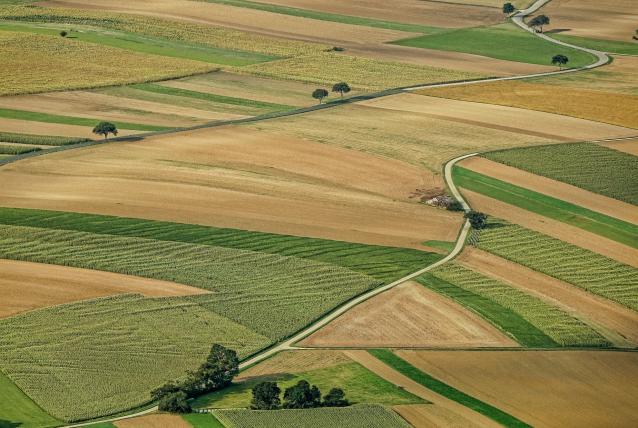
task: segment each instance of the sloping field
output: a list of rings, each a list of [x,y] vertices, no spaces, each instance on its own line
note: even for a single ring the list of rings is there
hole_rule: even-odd
[[[365,101],[360,104],[378,108],[426,114],[436,118],[488,127],[495,129],[512,131],[538,137],[568,140],[587,140],[603,138],[630,136],[635,135],[636,130],[548,113],[532,111],[516,108],[445,99],[414,94],[410,93],[397,95]],[[540,122],[543,126],[539,127]]]
[[[0,304],[0,319],[22,312],[38,308],[76,301],[111,295],[132,293],[152,297],[196,295],[207,293],[206,290],[165,281],[147,279],[138,277],[70,267],[8,260],[0,260],[0,268],[2,272],[0,282],[3,298]]]
[[[406,282],[357,306],[309,337],[300,342],[299,346],[338,347],[465,347],[518,346],[518,344],[481,318],[468,310],[414,282]]]
[[[16,119],[0,118],[0,130],[4,133],[16,133],[20,134],[26,132],[30,134],[48,137],[53,135],[58,136],[62,136],[74,138],[92,139],[97,136],[91,132],[93,128],[85,126],[74,125],[55,123],[50,123]],[[124,136],[141,133],[140,131],[128,130],[118,130],[118,136]]]
[[[237,378],[239,380],[245,380],[257,377],[277,375],[287,373],[297,373],[329,368],[341,365],[352,363],[352,360],[341,351],[337,350],[293,350],[281,352],[266,360],[241,372]]]
[[[394,406],[391,408],[415,428],[433,428],[445,426],[450,426],[468,428],[476,428],[482,426],[472,421],[471,420],[442,407],[430,404],[414,404],[412,405],[402,405]]]
[[[39,407],[26,395],[8,378],[0,371],[0,392],[3,398],[0,404],[0,426],[11,428],[15,427],[34,428],[46,428],[59,426],[60,422],[49,415]]]
[[[475,84],[471,85],[426,89],[418,92],[422,94],[438,97],[507,106],[559,114],[632,128],[638,128],[638,95],[603,91],[597,89],[561,87],[558,91],[556,86],[559,82],[550,85],[532,82],[514,81]],[[606,69],[600,73],[607,73]]]
[[[92,147],[72,153],[60,153],[7,166],[0,173],[3,185],[0,203],[5,206],[42,208],[149,218],[350,241],[417,248],[426,240],[454,240],[461,222],[459,215],[409,202],[411,194],[418,189],[432,189],[432,180],[426,172],[404,163],[270,133],[258,132],[242,127],[224,127],[149,138],[141,142]]]
[[[117,428],[191,428],[192,426],[179,415],[165,414],[153,414],[131,419],[125,419],[113,422]]]
[[[638,156],[638,139],[636,140],[601,143],[602,146],[607,147],[626,153],[636,156]]]
[[[638,354],[632,352],[578,351],[555,352],[549,351],[524,352],[518,351],[475,352],[471,351],[405,351],[396,352],[400,357],[440,380],[475,397],[493,405],[537,427],[589,427],[634,426],[638,421],[633,405],[638,392],[634,379],[638,376]]]

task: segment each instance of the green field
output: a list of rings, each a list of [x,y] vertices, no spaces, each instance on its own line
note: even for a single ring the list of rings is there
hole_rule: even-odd
[[[182,415],[182,418],[186,420],[193,428],[224,428],[224,425],[215,418],[214,415],[208,413],[206,414],[200,414],[192,413]]]
[[[360,428],[407,428],[411,427],[399,415],[382,406],[374,405],[361,405],[352,407],[336,408],[296,409],[258,411],[237,409],[231,410],[218,410],[213,413],[227,428],[244,428],[267,427],[290,428],[332,428],[337,427]]]
[[[0,154],[5,155],[16,155],[28,153],[36,151],[40,151],[41,149],[37,147],[27,146],[21,146],[17,145],[5,144],[0,143]]]
[[[484,316],[502,330],[508,333],[523,345],[532,347],[577,346],[609,346],[609,342],[589,326],[555,306],[509,285],[478,273],[454,263],[448,263],[419,278],[419,282],[458,301]],[[491,302],[486,304],[485,299]]]
[[[27,428],[40,428],[55,427],[61,425],[61,422],[50,416],[39,407],[27,396],[9,379],[0,370],[0,428],[12,428],[16,427]]]
[[[27,134],[0,132],[0,142],[6,142],[20,144],[46,145],[51,146],[60,146],[85,142],[90,141],[89,139],[58,136],[47,136]]]
[[[567,183],[586,190],[633,204],[638,206],[638,157],[622,152],[591,143],[571,143],[566,144],[543,146],[497,151],[484,154],[483,157],[539,175]]]
[[[565,55],[570,59],[568,67],[581,67],[594,62],[594,56],[575,49],[557,46],[552,43],[539,38],[517,27],[513,24],[508,23],[489,27],[478,27],[454,30],[397,41],[391,43],[412,47],[461,52],[480,55],[498,59],[543,65],[551,65],[551,59],[554,55],[561,54]]]
[[[413,380],[443,396],[455,401],[484,415],[506,427],[531,427],[531,426],[509,414],[488,404],[466,394],[430,376],[388,350],[378,349],[380,350],[370,350],[369,353],[396,370]]]
[[[430,240],[431,241],[427,241],[423,242],[423,245],[430,247],[439,249],[444,251],[448,253],[452,251],[454,248],[456,244],[455,242],[446,241]]]
[[[556,34],[551,34],[551,37],[571,44],[605,52],[629,55],[638,55],[638,42],[627,41],[627,42],[607,40],[589,38],[577,36],[572,36],[558,33]]]
[[[615,301],[634,310],[638,310],[638,269],[620,263],[595,253],[536,232],[496,219],[490,219],[489,227],[482,230],[476,247],[574,285],[591,292]]]
[[[638,249],[638,226],[570,203],[527,189],[460,167],[455,166],[453,170],[453,177],[457,186],[486,195],[490,197],[541,215],[545,216],[599,235]]]

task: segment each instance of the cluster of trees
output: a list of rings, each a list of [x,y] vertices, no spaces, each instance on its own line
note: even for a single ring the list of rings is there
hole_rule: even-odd
[[[206,360],[197,370],[188,372],[186,379],[180,382],[170,382],[150,392],[152,399],[158,401],[158,410],[178,413],[189,413],[191,409],[188,399],[229,386],[233,379],[239,372],[239,360],[235,351],[218,344],[214,344]]]
[[[347,83],[343,82],[335,83],[332,88],[332,92],[339,93],[343,99],[343,95],[350,92],[352,90]],[[313,91],[312,96],[315,99],[319,100],[320,105],[324,98],[328,97],[329,93],[326,89],[320,88]]]
[[[487,221],[487,215],[481,212],[471,210],[464,215],[465,218],[469,220],[471,227],[475,229],[482,229],[486,227]]]
[[[310,385],[306,380],[300,380],[297,384],[286,389],[283,396],[283,406],[280,397],[281,390],[276,382],[267,381],[257,384],[252,390],[253,397],[251,403],[251,409],[256,410],[271,410],[278,409],[282,407],[288,409],[299,409],[323,407],[344,407],[349,405],[348,401],[345,397],[343,390],[339,388],[332,388],[322,399],[320,390],[314,385]]]

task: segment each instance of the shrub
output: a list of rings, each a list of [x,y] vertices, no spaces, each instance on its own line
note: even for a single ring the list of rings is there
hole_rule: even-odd
[[[66,37],[68,34],[68,32],[64,30],[61,30],[63,31],[59,31],[61,32],[59,33],[61,37]]]
[[[464,210],[463,206],[460,201],[455,200],[451,202],[445,208],[449,211],[457,212],[462,211]]]
[[[324,396],[322,405],[325,407],[344,407],[349,405],[348,399],[345,399],[345,394],[343,390],[339,388],[333,388]]]
[[[192,409],[190,405],[187,400],[188,398],[187,394],[182,391],[178,391],[166,395],[159,401],[158,406],[159,411],[165,411],[173,413],[190,413]]]

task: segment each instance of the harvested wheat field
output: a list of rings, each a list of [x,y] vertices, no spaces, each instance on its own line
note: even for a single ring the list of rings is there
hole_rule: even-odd
[[[558,114],[631,128],[638,128],[638,95],[625,94],[580,88],[561,87],[558,91],[555,85],[548,85],[536,83],[502,81],[498,82],[477,84],[472,85],[425,89],[417,92],[423,95],[481,103],[493,104]],[[579,138],[585,139],[600,138],[600,134],[594,134],[599,136],[579,134]],[[539,122],[532,124],[537,127]]]
[[[98,138],[92,131],[93,128],[84,126],[41,122],[14,119],[0,118],[0,132],[17,133],[24,133],[47,136],[53,135],[58,136],[88,138]],[[142,133],[141,131],[118,129],[118,136],[125,136]]]
[[[548,31],[560,29],[562,34],[592,38],[613,40],[629,42],[635,33],[638,20],[638,10],[635,0],[554,0],[542,8],[541,12],[551,17],[551,24],[546,27]]]
[[[487,176],[528,189],[613,217],[638,225],[638,207],[634,205],[585,190],[575,186],[547,178],[481,157],[473,157],[462,161],[458,165]]]
[[[139,417],[119,420],[112,423],[118,428],[191,428],[190,424],[184,420],[181,416],[172,414],[152,414]]]
[[[201,294],[206,294],[206,290],[166,281],[157,280],[93,270],[19,261],[0,260],[0,288],[3,298],[0,304],[0,319],[25,311],[81,300],[86,300],[98,297],[120,294],[141,294],[148,297],[179,296]]]
[[[397,351],[399,356],[436,378],[464,392],[488,403],[536,427],[629,427],[638,425],[638,415],[635,411],[635,403],[638,398],[638,353],[632,352],[597,351],[406,351]]]
[[[638,343],[638,314],[607,299],[602,298],[554,278],[473,247],[466,247],[457,261],[477,272],[504,282],[558,306],[562,309],[595,328],[617,347],[636,347]]]
[[[255,230],[366,243],[422,248],[420,243],[427,240],[454,240],[461,223],[461,216],[412,202],[410,196],[418,189],[431,189],[438,185],[427,172],[405,163],[271,133],[259,132],[243,127],[223,127],[150,137],[141,142],[108,144],[26,160],[4,167],[0,172],[0,180],[5,184],[0,191],[0,206],[38,208],[106,214]]]
[[[341,351],[337,350],[318,350],[305,350],[283,351],[264,361],[243,371],[238,375],[237,380],[245,380],[250,378],[290,373],[295,373],[304,372],[338,366],[344,364],[352,363],[352,360]]]
[[[469,419],[440,406],[429,404],[412,404],[408,405],[400,405],[394,406],[391,408],[407,421],[415,428],[435,428],[444,427],[467,428],[473,428],[482,426]]]
[[[631,154],[638,157],[638,140],[632,140],[630,141],[619,141],[615,142],[601,143],[601,145],[623,152]]]
[[[518,344],[481,318],[463,307],[415,282],[407,282],[360,304],[299,343],[300,346],[332,347],[431,347],[435,348],[462,347],[496,347],[518,346]]]
[[[487,196],[462,188],[462,193],[472,208],[536,231],[589,250],[628,265],[638,267],[638,250],[634,248],[574,226],[526,210]]]

